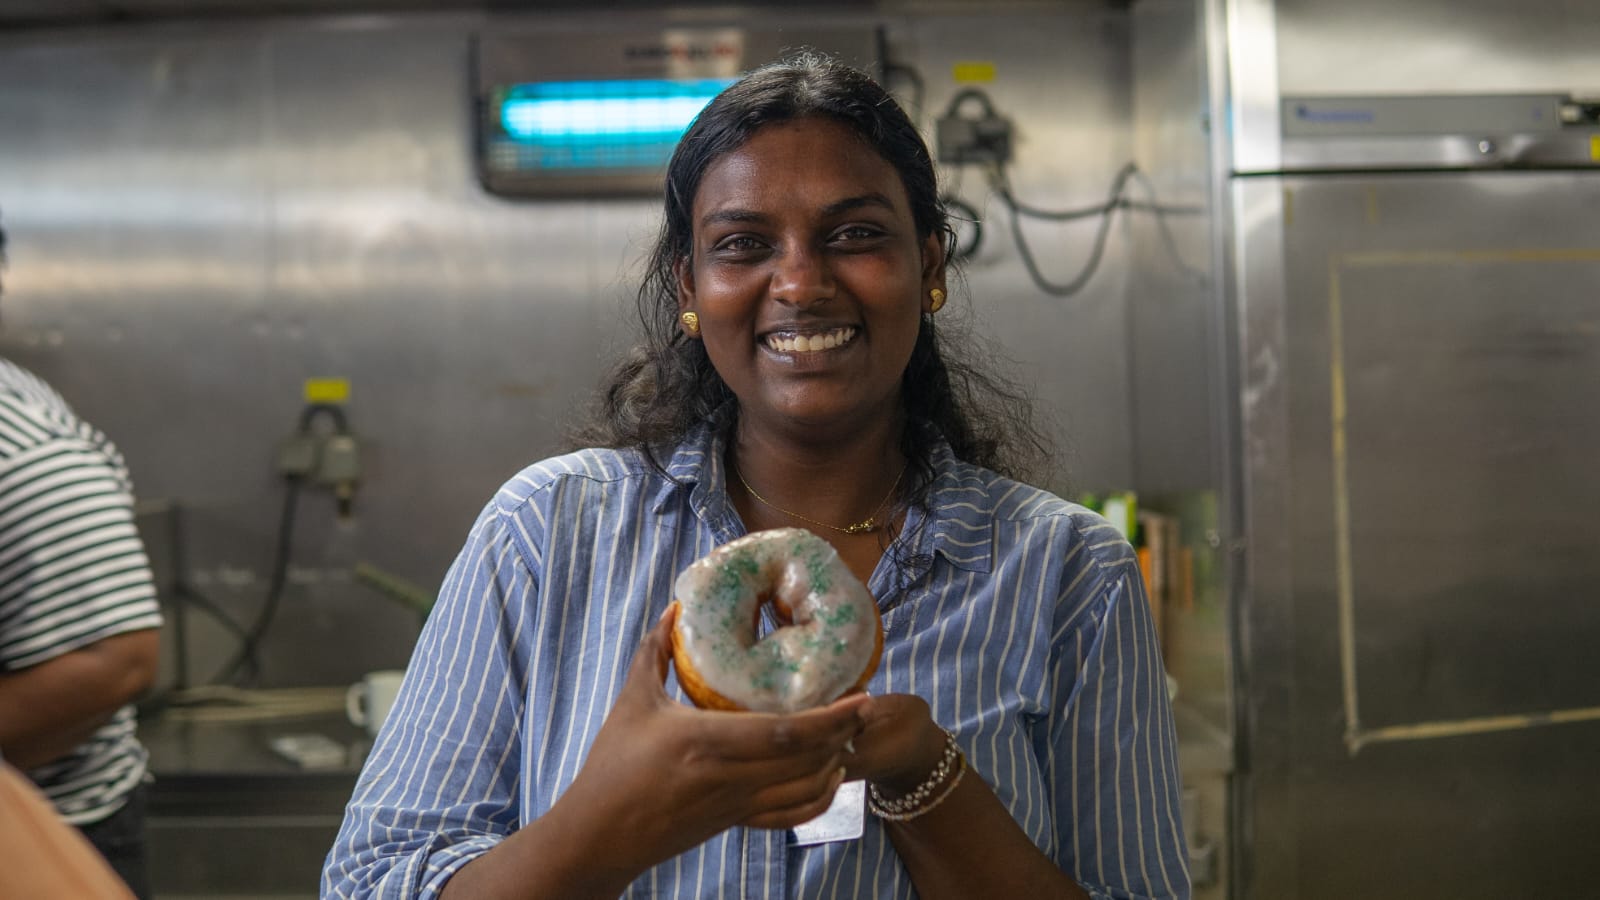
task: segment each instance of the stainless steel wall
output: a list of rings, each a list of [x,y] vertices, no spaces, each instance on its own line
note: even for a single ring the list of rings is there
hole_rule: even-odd
[[[953,74],[960,63],[993,63],[994,81],[973,83],[990,94],[1000,113],[1016,123],[1015,159],[1007,166],[1016,196],[1041,208],[1085,207],[1103,202],[1117,168],[1132,158],[1129,15],[1086,3],[1049,10],[1006,14],[1003,7],[978,5],[971,14],[916,15],[905,22],[905,53],[927,74],[928,89],[923,122],[928,133],[960,87]],[[1016,365],[1017,374],[1038,394],[1038,407],[1060,452],[1049,485],[1058,491],[1123,488],[1133,485],[1131,387],[1126,356],[1129,333],[1126,302],[1131,240],[1126,219],[1119,220],[1098,274],[1078,296],[1054,299],[1036,289],[1019,260],[1003,205],[989,191],[981,171],[946,170],[952,191],[978,209],[986,227],[983,244],[965,266],[972,311],[980,327]],[[1084,267],[1095,225],[1093,220],[1062,224],[1024,220],[1022,228],[1046,278],[1068,281]]]
[[[407,659],[416,618],[350,576],[362,561],[432,589],[491,491],[521,466],[561,448],[560,429],[585,403],[606,361],[630,341],[631,285],[656,223],[654,201],[513,202],[483,194],[473,177],[468,37],[504,18],[455,15],[258,21],[0,35],[0,207],[12,239],[0,352],[40,373],[117,441],[130,461],[141,497],[172,499],[183,510],[185,578],[241,620],[252,616],[264,595],[282,489],[273,469],[275,445],[295,427],[305,377],[350,378],[349,421],[365,442],[365,473],[351,521],[338,523],[326,493],[301,497],[289,591],[265,647],[267,685],[339,682]],[[1095,4],[1033,4],[831,15],[830,20],[886,26],[897,61],[917,66],[926,80],[923,126],[957,88],[953,63],[994,62],[989,92],[1018,126],[1017,191],[1040,206],[1097,203],[1118,166],[1129,157],[1127,15]],[[1081,487],[1124,487],[1131,479],[1125,232],[1115,236],[1103,270],[1082,296],[1062,303],[1033,292],[996,222],[954,302],[1013,357],[1065,447],[1060,469]],[[1047,269],[1073,270],[1086,251],[1086,229],[1043,225],[1032,236]],[[660,23],[659,14],[517,19],[552,30]],[[226,635],[195,620],[195,674],[204,675],[232,649]],[[976,172],[960,180],[961,193],[998,220]]]
[[[1220,423],[1214,413],[1217,384],[1218,295],[1211,252],[1214,220],[1210,196],[1212,181],[1203,21],[1200,5],[1192,0],[1147,0],[1133,8],[1132,111],[1135,158],[1146,179],[1130,194],[1135,201],[1158,204],[1162,210],[1127,212],[1133,256],[1129,272],[1130,366],[1134,398],[1134,482],[1145,492],[1215,490],[1220,466]]]

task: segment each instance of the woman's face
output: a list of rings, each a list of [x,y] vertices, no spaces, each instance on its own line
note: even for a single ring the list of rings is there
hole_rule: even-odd
[[[900,382],[910,357],[931,289],[944,287],[943,250],[936,236],[919,240],[902,181],[895,169],[847,126],[827,118],[808,118],[761,127],[743,146],[716,159],[704,173],[693,202],[691,256],[678,267],[680,310],[695,312],[710,360],[740,402],[741,427],[802,428],[815,437],[844,434],[898,412]]]

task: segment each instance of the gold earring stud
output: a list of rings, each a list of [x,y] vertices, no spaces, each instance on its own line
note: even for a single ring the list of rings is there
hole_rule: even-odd
[[[930,289],[929,295],[931,300],[930,313],[936,313],[940,311],[946,302],[946,294],[944,290],[938,288]]]
[[[685,311],[680,315],[680,319],[687,333],[691,335],[698,335],[700,330],[697,313]]]

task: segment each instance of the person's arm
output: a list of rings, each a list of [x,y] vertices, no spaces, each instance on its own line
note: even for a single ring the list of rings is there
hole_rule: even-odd
[[[0,752],[19,768],[34,768],[62,757],[87,740],[121,708],[151,687],[158,669],[160,613],[151,571],[134,519],[132,498],[113,451],[76,437],[53,436],[7,456],[0,468],[0,534],[7,551],[0,591]]]
[[[883,821],[888,835],[923,900],[981,897],[1025,897],[1043,900],[1087,900],[1088,894],[1034,845],[977,771],[968,769],[944,799],[926,813],[906,821]],[[866,726],[850,774],[868,778],[889,800],[903,797],[925,782],[938,764],[945,746],[945,734],[932,722],[926,701],[912,695],[888,695],[871,698],[862,713]],[[930,797],[938,798],[942,792],[936,788]]]
[[[0,749],[10,763],[27,770],[60,758],[88,739],[123,706],[141,696],[154,682],[159,660],[158,633],[153,628],[115,635],[16,672],[0,675]]]
[[[561,778],[554,756],[547,769],[528,770],[542,735],[526,732],[528,699],[570,689],[563,683],[532,683],[537,671],[539,617],[562,611],[538,607],[541,542],[533,516],[510,522],[491,507],[452,567],[412,659],[398,699],[372,749],[325,867],[322,897],[410,898],[438,891],[457,898],[615,897],[641,872],[736,824],[774,828],[803,822],[826,808],[838,783],[846,742],[859,731],[858,698],[795,716],[704,712],[670,700],[661,684],[668,667],[670,619],[661,618],[642,643],[623,686],[575,779],[550,810],[526,816],[521,802],[528,785]]]
[[[534,613],[529,598],[537,595],[537,573],[519,554],[506,517],[493,502],[480,517],[461,552],[449,570],[413,652],[398,695],[366,759],[340,829],[325,864],[320,896],[331,898],[409,898],[436,891],[466,863],[488,851],[519,827],[520,803],[516,769],[529,736],[522,734]]]
[[[702,711],[678,704],[662,688],[670,661],[671,615],[663,616],[641,644],[624,687],[575,782],[553,808],[462,869],[444,888],[445,900],[509,900],[615,898],[649,868],[690,849],[734,825],[768,829],[790,828],[826,811],[843,777],[846,743],[859,733],[862,696],[849,697],[824,708],[788,715]]]
[[[1133,551],[1106,525],[1100,526],[1114,539],[1078,556],[1086,571],[1078,590],[1058,603],[1072,618],[1052,624],[1052,689],[1056,701],[1049,717],[1037,724],[1036,744],[1046,748],[1045,775],[1050,789],[1059,865],[1073,873],[1093,897],[1188,899],[1191,890],[1181,811],[1181,777],[1178,767],[1176,734],[1156,632]]]
[[[1051,694],[1057,699],[1035,742],[1049,787],[1056,835],[1054,858],[1034,845],[982,778],[984,773],[969,769],[946,798],[925,814],[904,822],[884,821],[884,827],[923,898],[990,896],[1057,898],[1189,898],[1190,887],[1179,807],[1181,794],[1174,730],[1155,633],[1132,552],[1121,544],[1078,553],[1063,576],[1064,592],[1056,606],[1069,619],[1052,623]],[[850,776],[869,779],[891,800],[926,782],[941,758],[945,737],[929,716],[926,701],[905,694],[875,697],[862,711],[866,726]]]

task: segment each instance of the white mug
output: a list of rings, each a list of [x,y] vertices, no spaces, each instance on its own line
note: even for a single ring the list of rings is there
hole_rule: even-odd
[[[350,685],[346,693],[346,712],[351,723],[364,728],[369,736],[376,737],[398,694],[404,674],[402,670],[380,670],[367,673],[361,680]]]

